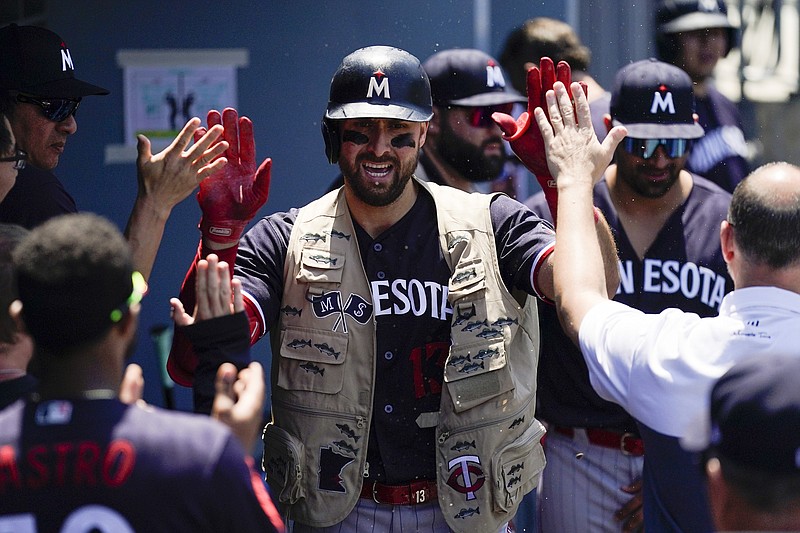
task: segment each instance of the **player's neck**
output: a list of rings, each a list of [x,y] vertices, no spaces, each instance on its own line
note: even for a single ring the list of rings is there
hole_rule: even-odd
[[[117,395],[121,381],[125,351],[123,346],[113,350],[104,343],[100,343],[88,349],[65,354],[42,353],[37,357],[41,360],[38,391],[41,398],[82,398],[91,396],[93,391],[112,391]]]

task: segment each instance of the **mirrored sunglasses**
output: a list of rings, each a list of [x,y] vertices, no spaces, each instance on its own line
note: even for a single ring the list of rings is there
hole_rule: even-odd
[[[70,116],[74,116],[80,104],[81,99],[44,99],[22,94],[18,94],[16,98],[18,102],[38,105],[41,109],[44,116],[48,119],[55,122],[60,122],[66,119]]]
[[[626,137],[622,142],[624,150],[630,154],[636,157],[647,159],[653,156],[659,146],[663,146],[667,157],[672,158],[682,157],[691,146],[691,142],[686,139],[642,139],[630,137]]]
[[[16,147],[14,156],[0,157],[0,162],[14,162],[13,168],[17,170],[21,170],[25,168],[27,160],[28,154],[24,151],[17,148]]]

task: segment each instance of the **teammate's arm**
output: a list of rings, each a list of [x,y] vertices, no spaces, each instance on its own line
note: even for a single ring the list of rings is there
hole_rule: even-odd
[[[150,141],[143,135],[138,136],[137,178],[138,182],[137,197],[126,227],[125,235],[131,247],[136,269],[144,275],[145,281],[149,278],[162,238],[165,226],[173,208],[190,194],[202,180],[225,166],[227,160],[221,156],[229,146],[226,141],[216,142],[222,133],[222,126],[214,127],[195,137],[196,141],[190,148],[189,144],[200,125],[200,119],[194,118],[187,122],[180,133],[167,148],[157,154],[152,154]]]
[[[607,280],[609,275],[618,276],[617,260],[613,259],[613,266],[608,264],[614,244],[609,231],[605,238],[598,239],[596,211],[593,207],[593,186],[607,168],[616,147],[626,133],[625,127],[614,127],[600,145],[593,131],[588,103],[578,84],[572,84],[574,103],[563,84],[555,83],[553,91],[547,91],[548,118],[540,108],[535,109],[535,117],[545,142],[548,164],[558,188],[558,216],[556,228],[556,247],[553,256],[553,275],[555,299],[564,330],[576,343],[581,322],[591,307],[609,298]]]

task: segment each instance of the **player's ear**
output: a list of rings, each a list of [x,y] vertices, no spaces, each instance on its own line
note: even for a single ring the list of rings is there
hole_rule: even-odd
[[[721,250],[723,254],[723,257],[726,263],[730,264],[733,259],[735,254],[734,239],[734,234],[733,236],[734,228],[727,220],[722,220],[720,227],[720,238]]]
[[[420,123],[421,128],[420,133],[419,147],[420,149],[424,145],[427,138],[427,133],[429,129],[431,122],[422,122],[424,123]]]

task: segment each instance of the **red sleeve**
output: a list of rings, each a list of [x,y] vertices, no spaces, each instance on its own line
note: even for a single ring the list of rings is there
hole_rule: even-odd
[[[176,329],[167,363],[167,370],[171,378],[181,386],[191,387],[194,379],[194,374],[198,360],[187,337]],[[212,250],[204,248],[201,243],[186,275],[179,294],[179,298],[188,313],[192,313],[195,307],[196,299],[195,289],[196,267],[199,259],[213,253],[217,254],[220,260],[232,265],[235,263],[238,245],[224,250]],[[256,308],[249,300],[245,298],[245,308],[250,326],[252,345],[263,333],[263,326]]]

